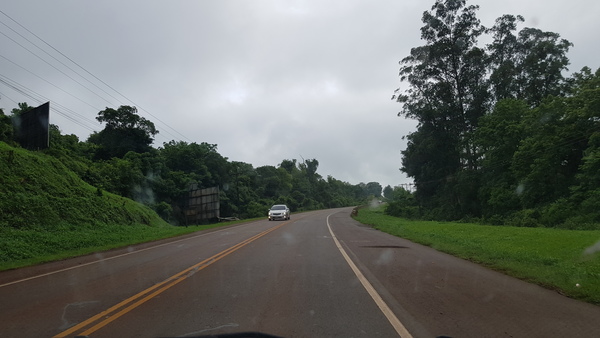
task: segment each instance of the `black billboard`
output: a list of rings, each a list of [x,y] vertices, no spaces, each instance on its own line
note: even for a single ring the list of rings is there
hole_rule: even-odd
[[[217,187],[199,189],[197,184],[191,184],[188,196],[188,206],[185,211],[186,219],[186,224],[205,224],[212,221],[217,221],[220,217],[220,207],[219,188]]]
[[[49,148],[49,102],[41,105],[17,116],[13,116],[13,123],[16,141],[24,148],[31,150],[37,150]]]

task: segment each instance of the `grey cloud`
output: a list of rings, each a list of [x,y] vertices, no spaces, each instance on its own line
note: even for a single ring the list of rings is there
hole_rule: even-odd
[[[401,165],[400,151],[406,146],[401,137],[415,129],[415,122],[395,117],[401,107],[389,99],[398,85],[398,62],[420,43],[421,16],[435,1],[116,1],[90,2],[57,1],[13,2],[4,5],[3,10],[137,104],[185,136],[187,141],[215,143],[222,154],[232,160],[248,162],[254,165],[277,165],[283,159],[315,158],[320,162],[319,173],[354,183],[376,181],[384,185],[396,185],[410,181],[398,169]],[[528,1],[507,0],[502,2],[470,1],[481,6],[479,14],[483,24],[490,26],[494,19],[505,13],[522,14],[527,20],[525,27],[533,22],[541,29],[555,31],[576,44],[569,55],[573,72],[586,65],[597,69],[595,57],[600,49],[595,32],[600,31],[600,23],[593,14],[600,12],[600,4],[582,0],[572,0],[567,8],[562,1]],[[3,72],[93,121],[99,109],[131,103],[116,94],[114,99],[103,93],[99,98],[1,36],[3,54],[87,103],[83,104],[35,77],[0,60]],[[54,115],[52,122],[60,125],[62,130],[86,138],[90,131]],[[157,145],[181,136],[158,123]],[[0,106],[10,109],[16,105],[3,97]]]

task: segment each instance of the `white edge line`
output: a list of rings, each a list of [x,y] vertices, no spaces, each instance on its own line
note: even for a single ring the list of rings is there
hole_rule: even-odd
[[[110,260],[138,253],[168,245],[188,240],[193,239],[211,234],[228,230],[230,228],[219,230],[201,234],[174,241],[153,246],[138,250],[133,251],[118,255],[106,258],[101,259],[91,262],[85,263],[70,267],[26,278],[18,280],[3,284],[0,284],[0,288],[27,281],[56,274],[67,271]],[[137,244],[131,244],[134,245],[139,245],[145,243],[139,243]]]
[[[354,272],[361,283],[394,328],[400,337],[407,338],[412,338],[412,336],[377,292],[372,285],[362,273],[348,255],[333,232],[329,222],[329,217],[331,214],[327,216],[327,225],[330,233],[337,247],[346,261]]]

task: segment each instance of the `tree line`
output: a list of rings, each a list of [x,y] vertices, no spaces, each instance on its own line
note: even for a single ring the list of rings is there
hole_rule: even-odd
[[[352,184],[328,176],[324,179],[317,171],[319,163],[316,159],[307,159],[300,162],[295,159],[284,159],[277,165],[267,165],[255,168],[252,164],[230,160],[219,153],[215,144],[178,141],[170,141],[157,148],[153,147],[154,138],[159,131],[155,127],[154,123],[140,116],[135,107],[122,106],[116,109],[108,108],[99,112],[96,119],[105,125],[102,130],[91,134],[86,141],[80,141],[76,135],[63,135],[57,125],[50,125],[50,147],[42,151],[61,160],[68,168],[76,173],[85,181],[98,189],[98,194],[107,191],[138,201],[151,207],[164,219],[174,224],[187,225],[185,214],[190,186],[195,183],[198,188],[219,187],[221,215],[244,218],[264,216],[272,204],[285,203],[294,211],[298,211],[359,205],[370,198],[382,196],[381,184],[375,182]],[[0,110],[0,141],[19,146],[14,139],[13,120],[33,107],[21,102],[18,108],[13,109],[9,115]]]
[[[430,10],[423,13],[421,35],[424,45],[411,49],[410,55],[401,60],[399,74],[402,85],[392,98],[403,105],[399,115],[418,120],[417,130],[406,136],[407,146],[402,152],[402,171],[414,180],[416,193],[394,192],[399,201],[389,208],[391,214],[442,220],[481,219],[488,223],[527,226],[559,226],[571,228],[593,227],[600,222],[600,72],[586,67],[568,77],[564,75],[569,64],[567,53],[573,45],[558,34],[533,28],[517,28],[524,20],[523,16],[507,14],[497,18],[492,27],[484,27],[476,15],[479,6],[468,5],[466,0],[437,0]],[[478,41],[483,38],[491,42],[482,46]]]

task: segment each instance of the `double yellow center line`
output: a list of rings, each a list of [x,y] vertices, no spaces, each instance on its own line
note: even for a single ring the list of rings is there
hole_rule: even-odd
[[[289,223],[285,222],[251,237],[229,248],[190,267],[147,289],[80,323],[54,336],[54,338],[65,337],[72,335],[77,332],[76,336],[87,336],[107,325],[122,316],[189,277],[195,273],[207,267],[244,246]]]

